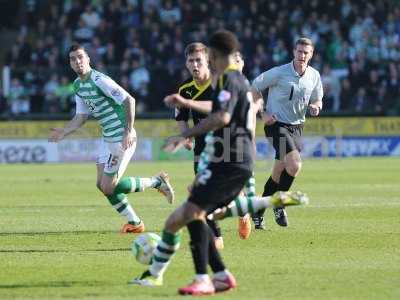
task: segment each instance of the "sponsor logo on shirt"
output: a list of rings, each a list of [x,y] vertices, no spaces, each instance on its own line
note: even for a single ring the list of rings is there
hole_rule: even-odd
[[[231,93],[229,91],[225,90],[221,90],[219,94],[218,93],[218,98],[219,102],[226,102],[230,100],[231,98]]]
[[[84,102],[88,107],[90,111],[94,111],[95,110],[95,106],[92,102],[88,100],[84,100]]]
[[[119,89],[115,89],[111,91],[111,95],[115,97],[120,97],[121,95],[121,91]]]

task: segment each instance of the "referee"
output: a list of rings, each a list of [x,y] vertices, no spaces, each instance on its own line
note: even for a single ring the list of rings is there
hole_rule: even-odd
[[[263,118],[265,135],[272,144],[276,152],[272,173],[265,184],[263,196],[273,195],[277,191],[289,191],[294,179],[299,173],[302,165],[300,156],[301,146],[300,138],[302,134],[307,108],[312,116],[318,116],[322,107],[323,90],[319,72],[310,66],[308,64],[313,55],[314,46],[311,40],[307,38],[301,38],[296,41],[293,53],[295,58],[290,63],[275,67],[261,74],[253,81],[252,85],[256,92],[258,98],[262,97],[262,92],[268,89],[268,97]],[[276,223],[281,226],[288,226],[287,214],[284,208],[275,208],[274,213]],[[255,229],[265,229],[264,216],[264,210],[253,216]]]

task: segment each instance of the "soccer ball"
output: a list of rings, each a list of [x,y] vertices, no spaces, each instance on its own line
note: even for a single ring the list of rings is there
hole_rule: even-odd
[[[151,264],[151,263],[153,252],[157,246],[158,241],[161,240],[160,236],[154,233],[142,233],[133,241],[131,249],[134,256],[138,262],[142,264],[147,265]]]

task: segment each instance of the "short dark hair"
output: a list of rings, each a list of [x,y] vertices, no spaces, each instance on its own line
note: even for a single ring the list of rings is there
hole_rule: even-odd
[[[226,30],[219,30],[212,35],[209,41],[209,47],[214,49],[224,55],[229,55],[234,53],[239,50],[240,46],[239,42],[235,34],[230,31]]]
[[[307,45],[312,47],[314,50],[314,45],[311,39],[304,37],[302,37],[298,39],[295,44],[295,49],[297,46],[298,45],[303,45],[307,46]]]
[[[76,51],[81,49],[85,51],[87,53],[86,49],[85,48],[85,47],[78,43],[73,43],[70,47],[68,51],[68,55],[71,52]]]
[[[208,55],[208,51],[207,46],[200,42],[193,42],[186,46],[184,53],[186,59],[189,55],[190,55],[196,52],[203,52],[207,55]]]

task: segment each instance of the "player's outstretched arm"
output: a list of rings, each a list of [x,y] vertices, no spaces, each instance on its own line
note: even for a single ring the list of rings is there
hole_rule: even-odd
[[[190,109],[197,111],[201,113],[207,114],[211,112],[212,108],[212,102],[211,100],[207,101],[200,101],[190,100],[189,98],[187,105]]]
[[[82,126],[86,121],[88,118],[88,114],[76,114],[72,120],[68,122],[64,128],[51,128],[49,138],[49,142],[57,142],[61,140],[68,135],[72,133]]]
[[[229,123],[231,119],[231,115],[227,112],[221,110],[211,114],[205,119],[194,127],[188,129],[178,136],[172,136],[166,139],[163,148],[164,151],[170,152],[174,153],[185,144],[186,139],[198,136],[213,130],[215,130],[223,127]]]
[[[206,133],[210,131],[216,130],[225,126],[230,122],[231,118],[231,114],[223,110],[218,111],[211,114],[205,119],[201,122],[195,126],[189,129],[182,133],[182,136],[186,138],[195,137]]]
[[[187,130],[189,129],[189,125],[187,121],[177,121],[178,126],[181,134]],[[185,148],[190,151],[193,147],[193,142],[191,138],[189,138],[185,140],[184,146]]]
[[[211,112],[212,108],[212,102],[211,100],[207,101],[196,101],[191,99],[187,99],[178,94],[173,94],[166,96],[164,99],[164,103],[169,107],[174,107],[190,109],[194,110],[201,113],[207,114]]]

